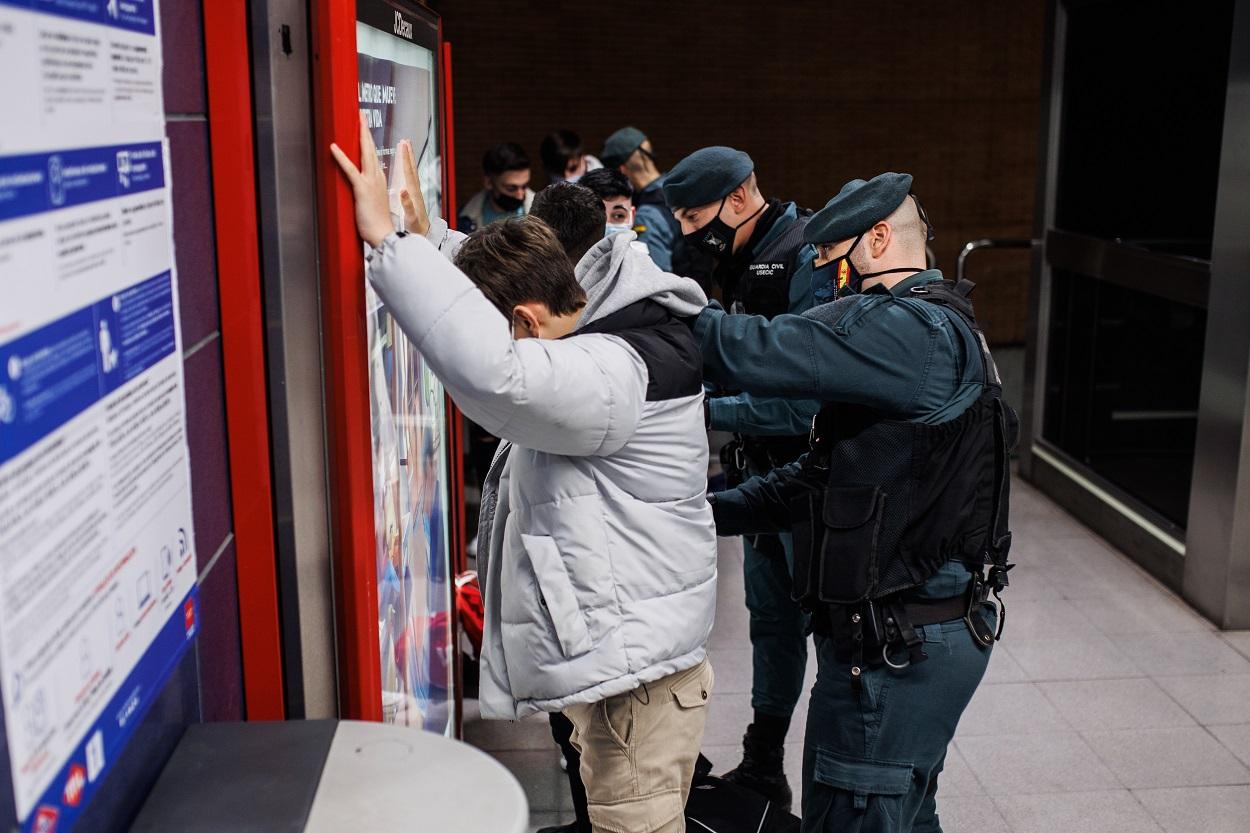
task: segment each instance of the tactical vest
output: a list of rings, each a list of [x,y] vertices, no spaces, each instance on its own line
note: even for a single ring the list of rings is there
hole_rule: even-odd
[[[733,290],[733,311],[770,318],[789,312],[791,279],[798,266],[798,253],[804,245],[804,230],[813,213],[809,209],[797,208],[797,219],[760,251],[752,253],[751,259],[741,271]]]
[[[828,403],[813,421],[812,450],[805,463],[805,480],[825,485],[797,499],[793,505],[795,597],[810,609],[834,613],[834,629],[847,622],[868,632],[852,638],[881,650],[886,662],[891,648],[907,646],[914,662],[924,657],[911,626],[954,619],[1005,586],[1011,535],[1008,526],[1010,476],[1009,455],[1017,440],[1018,424],[1014,411],[1001,399],[1001,381],[968,299],[972,282],[963,281],[957,286],[945,282],[912,288],[912,296],[943,306],[972,333],[980,349],[984,373],[983,391],[975,403],[954,419],[937,425],[889,418],[865,406]],[[962,562],[973,576],[972,598],[949,600],[943,606],[909,596],[951,561]],[[969,628],[984,645],[998,637],[967,613]],[[839,318],[856,304],[850,299],[833,304],[828,314]]]

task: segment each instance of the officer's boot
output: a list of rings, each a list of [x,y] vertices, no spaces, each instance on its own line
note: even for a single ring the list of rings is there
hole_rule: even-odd
[[[793,795],[784,772],[784,731],[778,734],[753,722],[748,728],[743,741],[743,760],[737,767],[724,775],[722,779],[765,795],[782,813],[789,813],[792,805]]]

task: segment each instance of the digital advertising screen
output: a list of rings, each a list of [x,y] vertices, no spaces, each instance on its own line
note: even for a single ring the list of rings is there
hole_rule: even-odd
[[[449,464],[446,398],[442,387],[366,282],[367,340],[370,397],[382,710],[383,720],[445,734],[453,732],[454,670],[449,523]],[[440,214],[442,181],[436,77],[438,38],[436,22],[414,7],[388,0],[360,0],[357,5],[357,35],[359,108],[366,116],[390,185],[392,211],[397,227],[403,224],[399,193],[406,185],[397,147],[403,139],[412,143],[420,186],[432,218]]]

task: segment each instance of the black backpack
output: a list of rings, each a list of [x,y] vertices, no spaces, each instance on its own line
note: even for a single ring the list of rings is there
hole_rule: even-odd
[[[685,810],[687,833],[798,833],[801,819],[789,813],[782,813],[765,797],[751,790],[711,775],[712,763],[701,754],[696,764],[695,772]]]

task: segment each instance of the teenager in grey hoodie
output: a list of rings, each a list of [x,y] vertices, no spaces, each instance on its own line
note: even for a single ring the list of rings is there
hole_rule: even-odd
[[[619,235],[586,265],[583,290],[549,227],[533,217],[493,225],[463,242],[414,210],[414,234],[398,234],[392,226],[385,182],[369,132],[362,124],[362,167],[359,171],[337,147],[332,149],[355,192],[358,229],[369,247],[367,277],[398,323],[467,416],[506,442],[479,542],[486,608],[481,695],[483,715],[515,719],[538,711],[563,711],[574,724],[593,827],[607,831],[681,831],[685,800],[706,717],[712,679],[705,648],[715,612],[716,546],[711,514],[705,498],[707,451],[703,423],[701,360],[682,318],[700,312],[706,300],[696,283],[663,272]],[[458,250],[454,267],[438,249]]]

